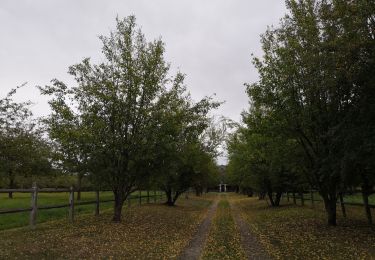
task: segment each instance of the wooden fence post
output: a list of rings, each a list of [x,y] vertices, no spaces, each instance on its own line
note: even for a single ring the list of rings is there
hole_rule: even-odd
[[[33,228],[35,228],[37,215],[37,204],[38,188],[36,182],[34,182],[32,188],[33,190],[31,194],[31,204],[30,221],[30,226]]]
[[[150,203],[150,199],[149,190],[147,190],[147,203],[149,204]]]
[[[346,211],[343,199],[343,196],[341,192],[339,193],[339,197],[342,213],[344,218],[346,218]]]
[[[97,190],[96,193],[96,205],[95,212],[95,216],[99,216],[100,207],[100,203],[99,190]]]
[[[140,189],[139,191],[139,205],[141,205],[142,201],[142,194]]]
[[[72,223],[74,220],[74,188],[72,187],[70,187],[69,205],[69,219]]]

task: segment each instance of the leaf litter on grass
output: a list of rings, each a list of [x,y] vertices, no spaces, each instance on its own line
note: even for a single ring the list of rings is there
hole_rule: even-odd
[[[210,203],[210,197],[202,199],[192,199],[186,200],[182,199],[177,207],[169,207],[159,204],[148,204],[138,207],[124,208],[122,223],[111,223],[111,211],[106,211],[98,217],[84,215],[77,217],[74,224],[69,224],[65,219],[41,224],[33,231],[28,228],[0,231],[0,259],[12,259],[16,258],[29,259],[61,258],[68,259],[114,258],[119,259],[176,259],[191,238],[205,214],[206,210]]]
[[[320,205],[315,205],[315,207],[305,206],[284,205],[278,208],[272,208],[267,205],[265,201],[260,201],[256,198],[246,198],[239,195],[235,202],[242,212],[241,213],[248,223],[253,232],[257,235],[259,240],[272,256],[277,259],[375,259],[375,230],[368,225],[362,215],[361,209],[348,209],[348,217],[345,219],[338,214],[338,226],[334,227],[327,226],[326,221],[326,216]]]

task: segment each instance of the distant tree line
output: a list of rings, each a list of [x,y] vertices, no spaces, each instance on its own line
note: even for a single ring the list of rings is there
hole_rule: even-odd
[[[131,16],[124,19],[116,18],[116,30],[112,31],[109,36],[101,36],[103,61],[95,65],[88,58],[69,68],[69,73],[76,81],[76,85],[69,86],[55,78],[49,86],[39,87],[41,94],[49,97],[51,111],[50,115],[36,122],[32,120],[29,103],[15,103],[12,98],[16,89],[0,101],[0,172],[4,187],[13,188],[20,184],[22,177],[37,175],[50,176],[52,181],[62,176],[74,176],[76,189],[81,190],[83,180],[89,180],[91,187],[98,189],[112,189],[115,199],[113,221],[120,222],[123,203],[131,193],[137,189],[155,188],[165,191],[168,205],[173,206],[180,195],[193,186],[201,195],[202,189],[217,182],[218,169],[215,159],[218,154],[218,148],[225,133],[225,126],[213,118],[210,112],[222,104],[209,97],[205,97],[197,102],[192,99],[184,83],[185,75],[179,72],[173,76],[169,75],[170,66],[164,59],[164,44],[160,39],[148,42],[136,23],[135,17]]]
[[[311,189],[318,190],[323,199],[329,225],[336,225],[336,204],[339,194],[353,188],[361,188],[368,218],[371,222],[371,212],[368,206],[368,196],[374,192],[375,178],[375,14],[375,1],[364,1],[317,0],[295,1],[286,1],[289,12],[276,28],[271,27],[261,37],[263,56],[259,58],[254,58],[253,62],[259,73],[259,82],[247,85],[247,91],[250,101],[250,109],[242,115],[243,122],[231,136],[228,142],[229,163],[228,168],[232,181],[244,189],[252,189],[269,198],[272,206],[278,206],[283,192],[294,192],[299,193]]]

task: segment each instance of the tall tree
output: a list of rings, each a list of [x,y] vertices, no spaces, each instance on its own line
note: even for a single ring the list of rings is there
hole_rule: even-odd
[[[90,174],[95,181],[106,183],[112,190],[115,197],[113,221],[117,222],[121,220],[122,206],[128,195],[134,191],[144,175],[149,173],[148,164],[150,142],[154,140],[152,128],[155,124],[153,115],[159,98],[170,81],[168,74],[169,66],[164,60],[164,43],[160,40],[147,42],[145,37],[137,26],[134,15],[123,19],[116,19],[116,30],[111,32],[109,36],[100,36],[103,46],[104,62],[94,66],[89,59],[85,59],[80,63],[69,68],[69,72],[77,82],[77,86],[68,88],[62,81],[54,80],[53,85],[41,88],[43,94],[52,95],[53,99],[50,102],[53,113],[48,119],[49,125],[54,127],[55,125],[63,127],[79,123],[79,128],[76,132],[89,144],[89,149],[84,149],[85,157],[89,159]],[[59,143],[63,139],[58,136],[53,136],[54,140]]]
[[[259,192],[261,198],[267,195],[270,202],[271,206],[279,206],[282,193],[291,190],[296,190],[303,182],[302,174],[304,169],[297,164],[301,163],[301,152],[295,139],[283,133],[279,120],[254,105],[247,113],[243,113],[243,121],[244,125],[240,127],[232,135],[228,141],[228,145],[229,163],[228,167],[232,181],[236,182],[244,190],[250,191],[254,190]]]
[[[329,225],[336,225],[336,203],[338,194],[342,189],[342,165],[345,159],[344,134],[350,124],[353,108],[355,112],[357,99],[364,90],[373,84],[373,77],[364,77],[365,81],[360,80],[365,71],[369,72],[373,66],[370,61],[374,58],[373,48],[374,44],[374,3],[370,1],[339,1],[310,0],[306,1],[286,1],[290,13],[283,20],[279,28],[269,30],[263,35],[262,40],[264,55],[262,59],[255,59],[255,63],[260,75],[260,82],[248,86],[248,91],[252,102],[264,107],[278,118],[288,123],[285,130],[297,140],[303,149],[308,162],[308,177],[318,189],[324,201]]]
[[[3,99],[0,99],[0,176],[6,180],[8,184],[8,188],[12,189],[16,188],[17,177],[24,177],[51,173],[52,168],[51,163],[51,150],[49,145],[42,137],[42,131],[36,127],[36,121],[32,118],[32,114],[29,108],[30,101],[18,103],[13,100],[13,96],[19,88],[15,88],[8,93]],[[13,197],[12,192],[9,192],[9,198]]]
[[[173,206],[181,194],[191,187],[206,180],[210,172],[214,156],[214,152],[219,142],[212,138],[210,143],[206,142],[208,134],[213,137],[214,130],[210,126],[210,119],[207,114],[214,108],[218,107],[220,103],[212,101],[212,98],[204,98],[198,102],[194,102],[186,91],[186,88],[182,85],[184,76],[179,74],[174,83],[173,87],[170,91],[166,92],[160,100],[157,118],[159,119],[158,123],[155,127],[156,132],[154,146],[155,155],[153,168],[159,177],[157,179],[167,196],[167,205]]]

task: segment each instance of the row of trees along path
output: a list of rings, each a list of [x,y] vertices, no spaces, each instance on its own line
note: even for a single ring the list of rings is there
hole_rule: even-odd
[[[289,192],[302,193],[310,189],[317,190],[323,201],[327,217],[327,223],[332,226],[336,225],[336,207],[341,194],[360,188],[368,222],[372,224],[369,196],[375,192],[375,29],[375,1],[328,1],[322,0],[300,1],[287,0],[288,12],[278,26],[270,27],[261,37],[263,56],[254,59],[253,63],[259,74],[259,81],[247,85],[247,92],[251,106],[243,115],[242,123],[232,135],[228,143],[229,171],[233,181],[244,189],[255,190],[267,196],[271,206],[278,207],[282,193]]]

